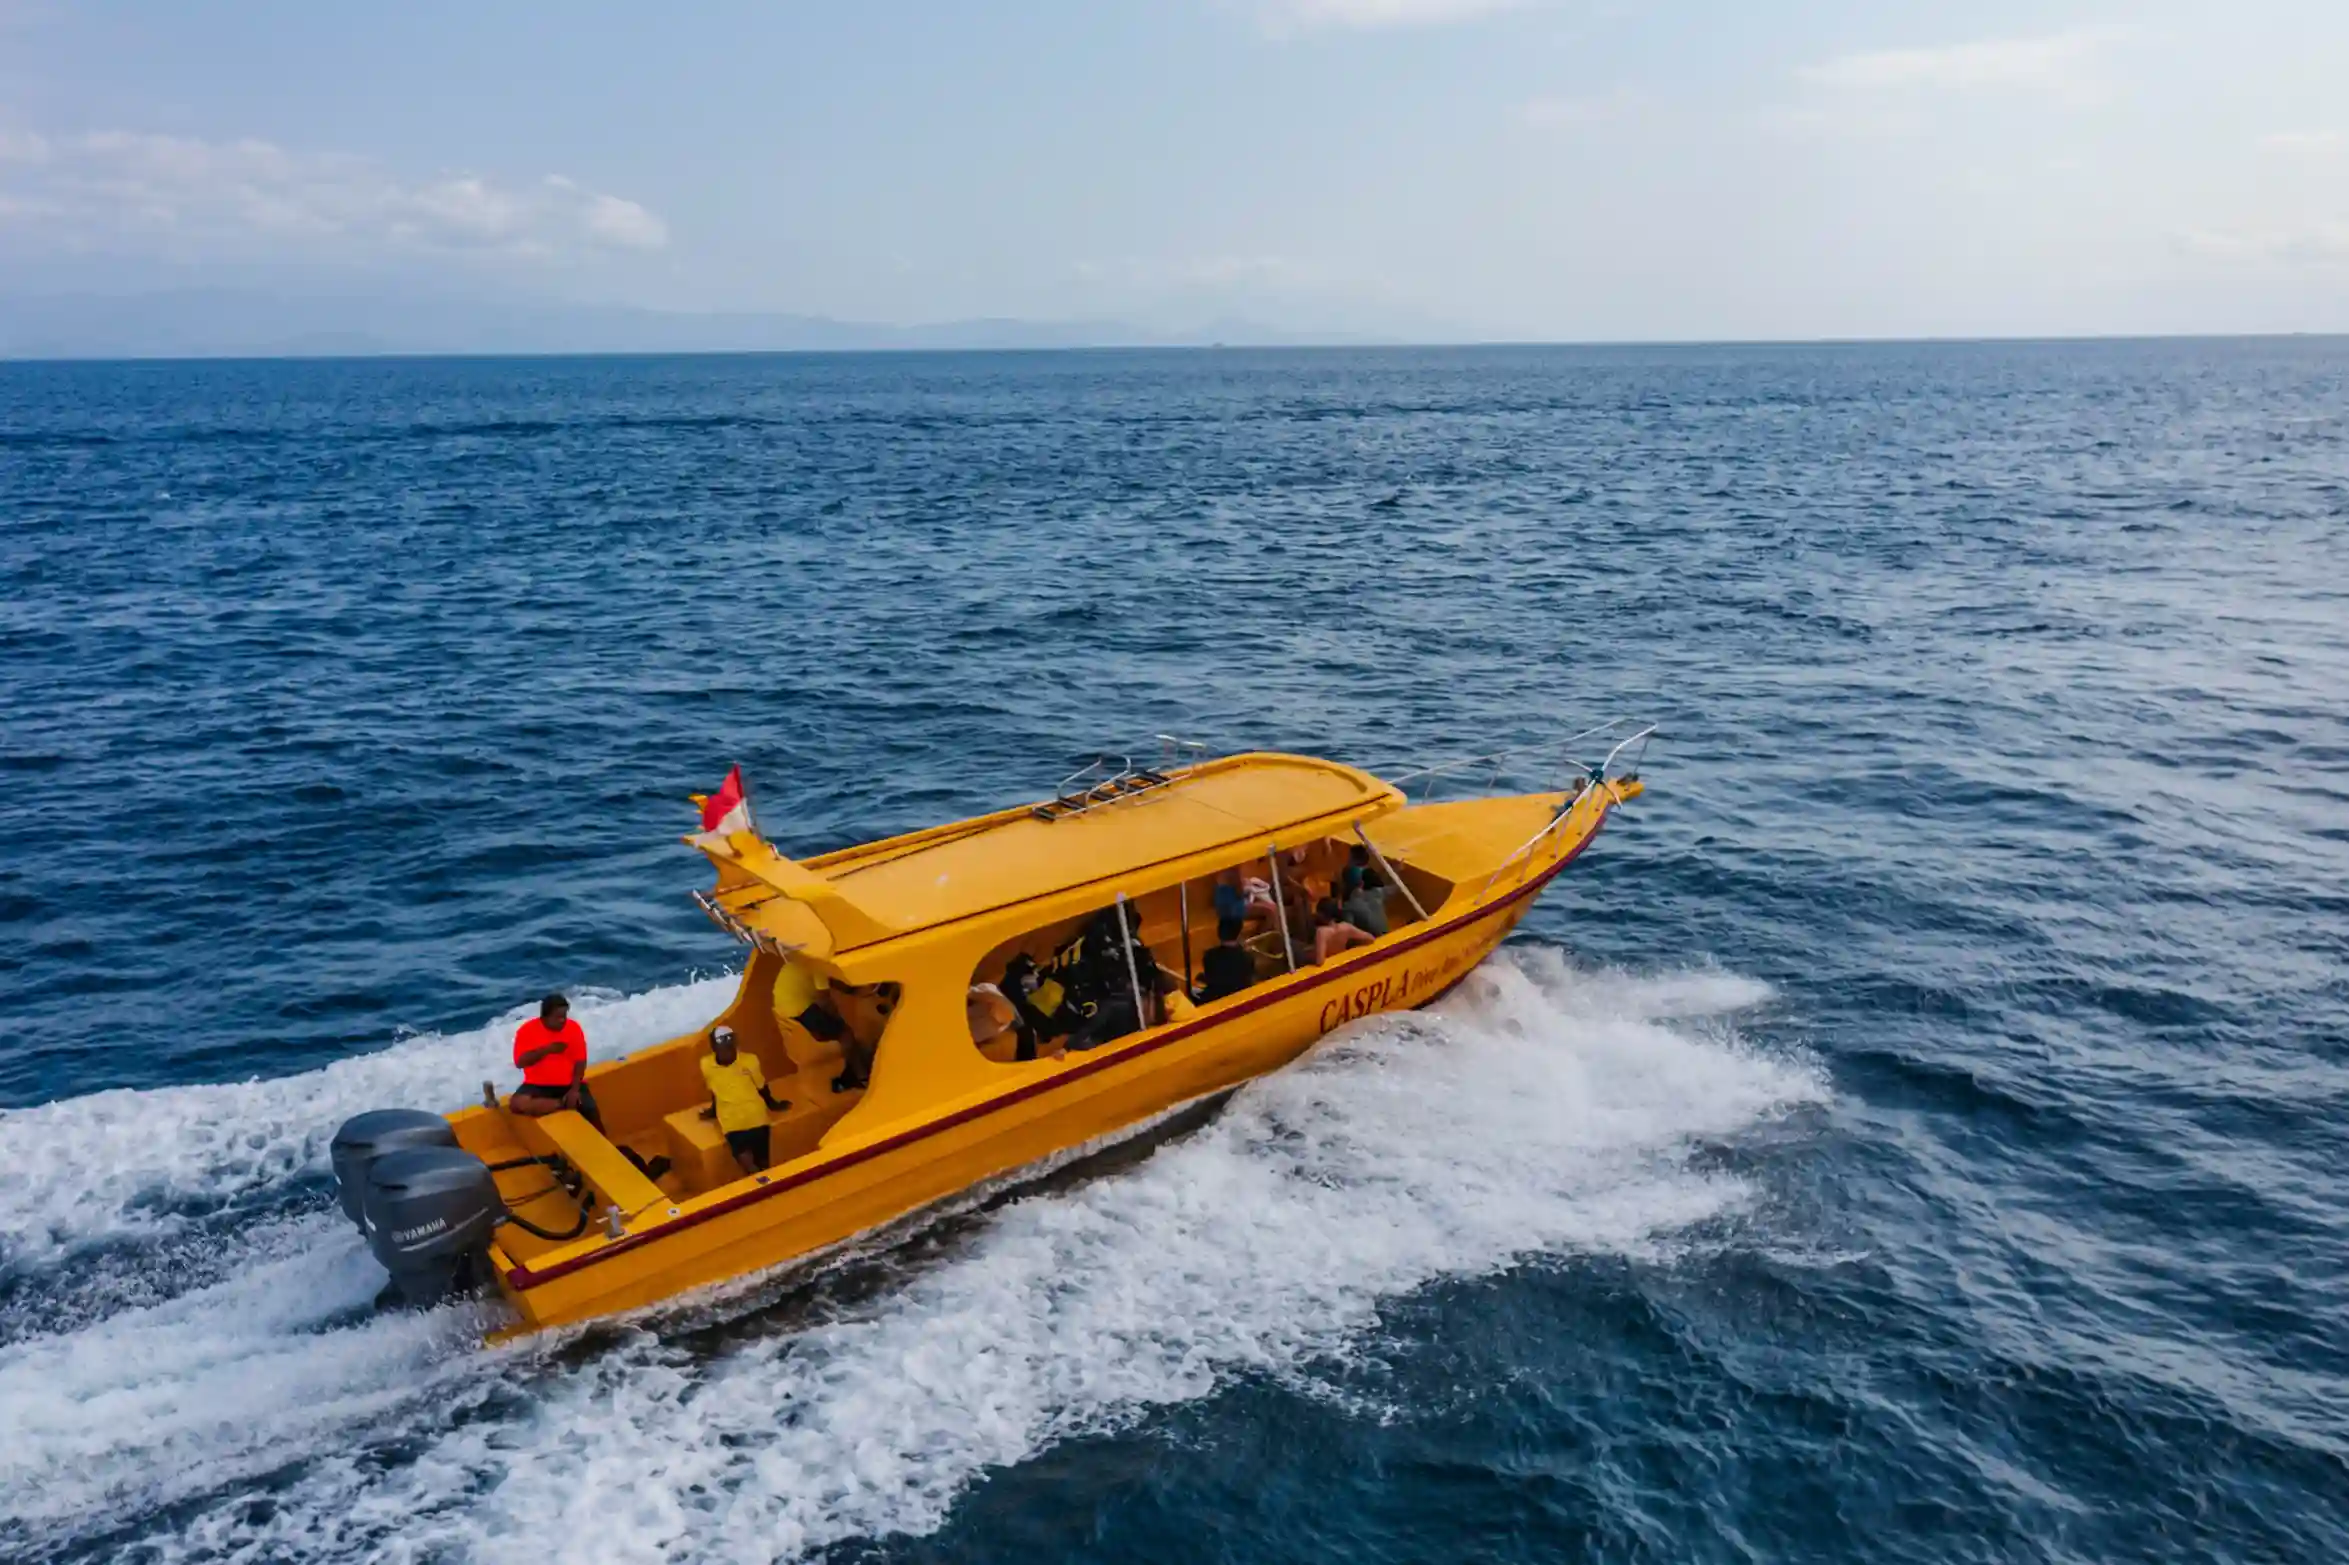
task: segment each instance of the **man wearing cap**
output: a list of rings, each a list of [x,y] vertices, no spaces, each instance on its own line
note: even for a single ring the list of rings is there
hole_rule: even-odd
[[[720,1024],[710,1032],[711,1052],[700,1061],[700,1071],[713,1100],[702,1116],[715,1119],[733,1156],[746,1175],[755,1175],[770,1165],[771,1135],[766,1112],[786,1110],[789,1101],[773,1099],[766,1086],[763,1071],[755,1057],[740,1052],[733,1029]]]

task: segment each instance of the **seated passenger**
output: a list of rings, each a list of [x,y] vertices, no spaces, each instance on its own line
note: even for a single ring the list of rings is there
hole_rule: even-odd
[[[974,1045],[982,1049],[997,1039],[1022,1030],[1019,1010],[994,983],[979,982],[971,985],[966,995],[966,1017],[972,1033]],[[1033,1058],[1033,1045],[1031,1041],[1026,1057]]]
[[[1341,873],[1336,893],[1342,901],[1352,896],[1371,872],[1371,860],[1368,847],[1360,842],[1350,846],[1348,862]]]
[[[1313,869],[1310,848],[1298,847],[1287,852],[1282,869],[1283,887],[1294,895],[1301,895],[1309,908],[1316,905],[1323,899],[1333,894],[1330,880]]]
[[[1256,981],[1255,959],[1242,942],[1244,924],[1239,918],[1223,917],[1218,923],[1218,943],[1204,954],[1198,998],[1203,1005],[1243,991]]]
[[[1133,992],[1130,986],[1105,993],[1093,1012],[1066,1039],[1066,1049],[1084,1053],[1140,1030],[1146,1023],[1136,1015]]]
[[[834,1015],[841,1028],[839,1043],[842,1051],[843,1071],[831,1081],[831,1089],[835,1094],[861,1090],[869,1086],[871,1069],[878,1042],[868,1042],[861,1036],[852,1022],[841,1020],[837,1008]],[[885,983],[871,986],[838,986],[847,1003],[870,998],[875,1018],[884,1029],[894,1006],[895,985]],[[841,1006],[845,1001],[836,998],[835,1007]]]
[[[1372,943],[1375,936],[1346,920],[1340,905],[1335,899],[1324,899],[1316,910],[1314,961],[1318,965],[1351,948]]]
[[[1247,923],[1279,917],[1279,909],[1273,901],[1269,884],[1261,878],[1243,876],[1236,866],[1219,873],[1212,892],[1213,905],[1219,921],[1237,918],[1244,927]]]
[[[1059,1039],[1071,1030],[1074,1021],[1062,984],[1040,971],[1033,958],[1023,952],[1015,955],[1007,964],[1001,988],[1018,1012],[1022,1023],[1014,1059],[1024,1062],[1036,1059],[1039,1044]],[[1050,1052],[1052,1058],[1063,1057],[1065,1050],[1055,1041]]]
[[[524,1084],[508,1097],[506,1111],[522,1117],[542,1117],[566,1110],[578,1112],[598,1133],[606,1132],[598,1106],[585,1084],[587,1048],[583,1027],[568,1018],[568,1001],[562,994],[551,994],[542,999],[539,1019],[525,1022],[516,1032],[514,1062],[525,1070]],[[623,1143],[615,1143],[618,1152],[647,1177],[658,1181],[670,1168],[670,1160],[663,1155],[647,1160]]]
[[[1155,967],[1155,958],[1114,906],[1094,913],[1080,938],[1065,949],[1059,970],[1069,976],[1071,1002],[1085,1017],[1068,1035],[1067,1047],[1074,1052],[1096,1048],[1148,1026],[1148,1017],[1136,1008],[1151,1006],[1143,974]]]
[[[1287,936],[1287,948],[1301,953],[1313,945],[1317,926],[1316,916],[1319,903],[1327,897],[1309,895],[1304,886],[1284,878],[1282,887],[1284,920]]]
[[[1376,937],[1382,937],[1390,932],[1383,879],[1375,868],[1365,869],[1357,888],[1342,902],[1341,911],[1346,921]]]
[[[513,1060],[524,1072],[524,1083],[508,1097],[508,1112],[527,1117],[539,1117],[565,1110],[576,1111],[600,1132],[604,1128],[598,1108],[584,1081],[589,1056],[583,1026],[569,1019],[568,999],[560,993],[548,995],[542,1000],[538,1019],[525,1021],[514,1036]]]
[[[1171,970],[1154,962],[1153,967],[1155,989],[1154,1002],[1156,1013],[1154,1025],[1177,1022],[1190,1018],[1195,1009],[1182,978]]]
[[[774,983],[774,1010],[779,1020],[797,1024],[818,1042],[841,1044],[846,1055],[849,1029],[838,1010],[828,981],[795,958],[787,958]]]
[[[766,1114],[790,1107],[787,1100],[775,1100],[766,1086],[763,1070],[755,1056],[739,1052],[733,1029],[720,1024],[710,1031],[711,1052],[699,1062],[700,1072],[713,1100],[701,1117],[715,1119],[736,1161],[746,1175],[755,1175],[768,1167],[771,1154],[771,1133]]]

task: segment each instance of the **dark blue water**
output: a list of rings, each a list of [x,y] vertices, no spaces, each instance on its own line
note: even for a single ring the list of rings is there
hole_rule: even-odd
[[[1835,348],[0,366],[0,1553],[25,1559],[482,1560],[826,1557],[837,1560],[2325,1560],[2349,1541],[2349,343],[2280,342]],[[484,1352],[461,1317],[369,1317],[376,1274],[325,1200],[323,1140],[355,1108],[466,1099],[527,998],[570,988],[602,1053],[681,1031],[722,1005],[732,949],[692,908],[685,796],[743,761],[784,844],[805,852],[1038,795],[1080,756],[1166,731],[1383,763],[1518,746],[1504,785],[1543,782],[1562,735],[1617,713],[1662,723],[1642,799],[1558,885],[1499,959],[1436,1014],[1363,1025],[1198,1126],[800,1279],[551,1344]]]

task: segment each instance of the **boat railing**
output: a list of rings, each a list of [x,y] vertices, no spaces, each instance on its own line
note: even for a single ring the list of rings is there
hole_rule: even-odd
[[[1576,774],[1609,773],[1618,776],[1635,774],[1637,761],[1655,725],[1640,725],[1637,719],[1618,717],[1585,729],[1556,741],[1464,756],[1400,772],[1375,767],[1373,771],[1416,803],[1431,802],[1443,778],[1481,769],[1486,773],[1485,788],[1495,789],[1512,763],[1522,760],[1538,761],[1545,771],[1562,748],[1568,768]],[[1585,758],[1599,740],[1622,735],[1597,763]]]
[[[1160,733],[1152,736],[1160,747],[1160,770],[1168,773],[1213,759],[1223,752],[1206,743],[1185,739],[1172,734]]]
[[[1476,896],[1482,902],[1506,873],[1515,868],[1521,881],[1536,851],[1558,830],[1585,795],[1594,788],[1606,790],[1617,804],[1624,802],[1621,784],[1638,780],[1638,767],[1658,725],[1646,724],[1618,739],[1596,763],[1587,764],[1572,782],[1562,803],[1543,826],[1493,869]],[[1596,736],[1620,732],[1635,720],[1615,720],[1571,737],[1570,745]]]
[[[1033,816],[1046,821],[1057,820],[1127,800],[1169,784],[1173,779],[1163,770],[1135,765],[1131,757],[1102,755],[1061,780],[1052,799],[1031,807]]]
[[[788,956],[798,949],[753,927],[730,911],[710,893],[695,888],[690,894],[706,916],[721,929],[745,945],[779,956]]]
[[[1421,792],[1417,802],[1430,802],[1443,778],[1476,768],[1488,769],[1485,787],[1497,787],[1502,772],[1513,757],[1523,751],[1500,751],[1482,755],[1460,757],[1401,773],[1392,773],[1382,770],[1375,773],[1410,798],[1412,784],[1420,785]]]

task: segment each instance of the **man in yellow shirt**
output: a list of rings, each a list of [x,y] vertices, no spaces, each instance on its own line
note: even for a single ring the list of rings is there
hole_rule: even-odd
[[[773,987],[775,1013],[780,1021],[795,1023],[820,1043],[835,1043],[842,1051],[843,1072],[831,1083],[834,1093],[860,1089],[868,1084],[873,1050],[859,1039],[841,1010],[841,996],[828,979],[816,974],[796,959],[786,959]],[[844,989],[851,997],[865,991]]]
[[[787,1109],[789,1102],[773,1099],[766,1086],[763,1071],[756,1058],[739,1052],[736,1037],[731,1029],[722,1025],[711,1029],[711,1053],[700,1061],[700,1070],[713,1101],[703,1112],[703,1117],[715,1119],[734,1157],[747,1176],[763,1171],[770,1162],[771,1138],[766,1112]]]

